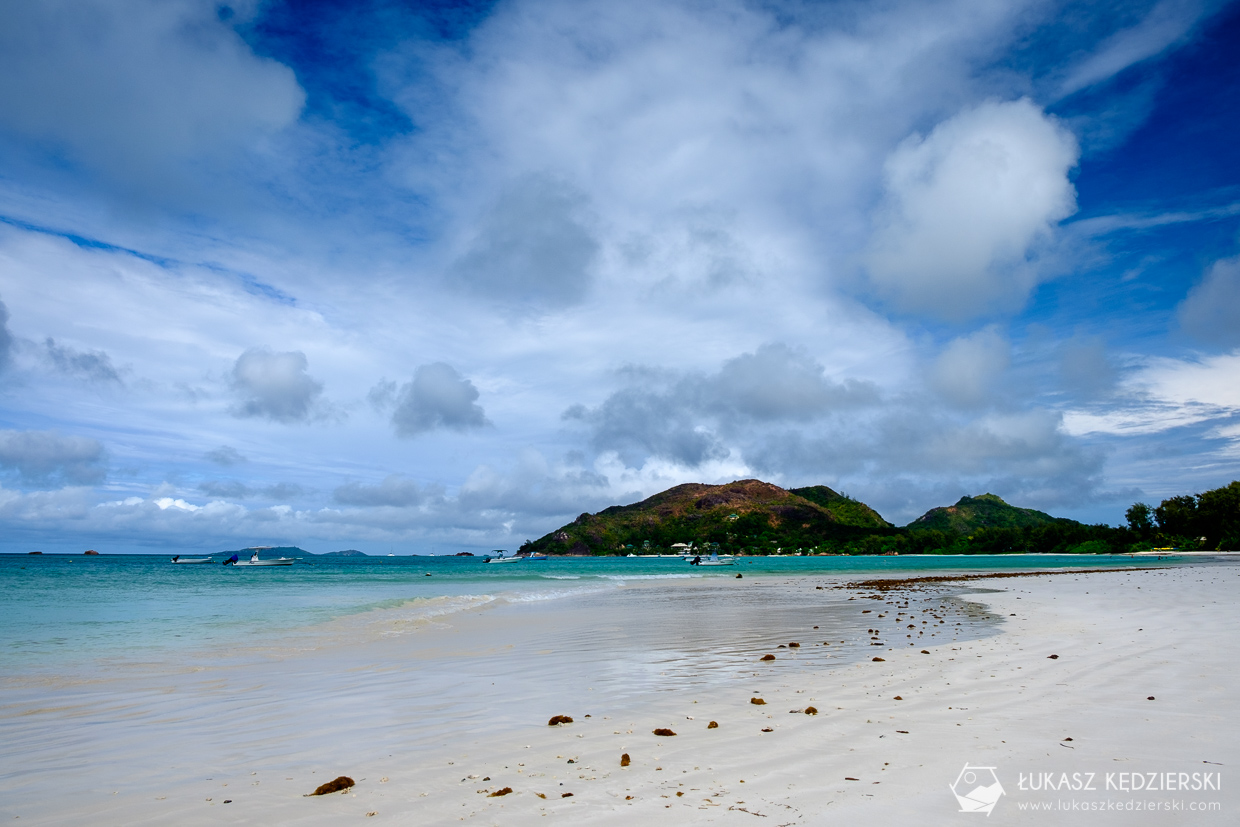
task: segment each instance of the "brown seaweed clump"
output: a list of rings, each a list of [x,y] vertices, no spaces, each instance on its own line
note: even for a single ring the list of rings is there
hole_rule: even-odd
[[[676,733],[670,729],[666,728],[657,728],[653,730],[653,734],[657,736],[666,736],[664,737],[676,736]]]
[[[571,716],[563,715],[554,715],[548,722],[548,726],[556,726],[562,724],[569,724],[573,723],[573,719]]]
[[[505,787],[489,794],[488,797],[498,797],[505,796],[512,793],[513,791],[511,787]]]
[[[904,578],[886,578],[862,581],[844,584],[843,588],[853,590],[872,590],[880,592],[918,588],[930,584],[987,579],[1051,576],[1063,574],[1081,574],[1127,572],[1157,570],[1152,568],[1122,567],[1105,569],[1075,569],[1063,571],[990,572],[981,574],[969,574]]]
[[[631,762],[630,757],[628,753],[623,753],[620,759],[620,766],[625,767],[629,766]]]
[[[752,697],[750,703],[754,705],[765,705],[766,701],[762,698]]]
[[[769,728],[764,728],[760,731],[765,732],[773,732],[773,729],[768,727]]]
[[[810,715],[814,715],[818,714],[818,710],[813,706],[807,706],[804,711],[805,714]]]
[[[885,659],[881,657],[874,657],[873,659],[872,657],[872,662],[885,662]]]
[[[346,790],[354,786],[355,784],[354,780],[346,776],[340,776],[335,779],[320,786],[312,793],[306,797],[325,795]]]
[[[798,642],[793,641],[788,644],[788,648],[798,648],[802,645]]]
[[[574,794],[570,792],[566,792],[561,794],[561,798],[566,798],[575,796],[574,795]]]
[[[710,721],[707,726],[708,729],[714,729],[719,727],[719,724],[715,721]]]
[[[772,654],[766,654],[759,660],[764,661],[773,661],[777,658]]]

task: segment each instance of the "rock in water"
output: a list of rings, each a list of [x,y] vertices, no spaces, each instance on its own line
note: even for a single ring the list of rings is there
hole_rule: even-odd
[[[752,697],[750,703],[754,705],[765,705],[766,701],[762,698]]]
[[[710,721],[707,726],[708,730],[709,729],[719,728],[719,724],[715,721]]]
[[[658,728],[653,730],[653,734],[657,736],[666,736],[664,737],[676,736],[676,733],[670,729],[666,728]]]
[[[818,714],[818,710],[813,706],[807,706],[804,711],[805,714],[810,715],[814,715]]]
[[[773,661],[777,658],[772,654],[766,654],[759,660],[764,661]]]
[[[625,767],[629,766],[631,762],[629,754],[623,753],[620,760],[620,766]]]
[[[346,776],[340,776],[332,781],[319,786],[310,796],[319,796],[347,790],[355,785],[354,780]]]
[[[563,715],[555,715],[548,722],[548,726],[556,726],[562,724],[569,724],[573,723],[573,719],[571,716]]]

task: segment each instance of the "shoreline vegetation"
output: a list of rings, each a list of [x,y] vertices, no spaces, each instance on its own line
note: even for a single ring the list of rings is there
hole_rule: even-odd
[[[1129,554],[1154,550],[1198,551],[1240,549],[1240,481],[1196,495],[1183,495],[1164,499],[1157,507],[1135,502],[1127,511],[1125,526],[1091,525],[1008,504],[991,493],[962,498],[953,506],[935,508],[903,527],[892,525],[870,506],[822,485],[788,489],[751,478],[722,485],[682,484],[630,506],[612,506],[595,514],[583,513],[573,522],[521,546],[521,553],[582,556],[664,554],[681,552],[762,555],[902,555],[925,554]]]

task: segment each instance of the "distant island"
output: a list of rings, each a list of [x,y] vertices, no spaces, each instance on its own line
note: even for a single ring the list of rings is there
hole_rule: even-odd
[[[1041,553],[1130,553],[1154,548],[1211,549],[1240,549],[1240,481],[1201,494],[1169,498],[1156,507],[1137,502],[1127,511],[1127,526],[1090,525],[1009,504],[993,493],[962,497],[955,505],[933,508],[903,528],[892,525],[870,506],[823,485],[786,489],[754,478],[721,485],[683,484],[631,505],[609,507],[595,514],[583,513],[573,522],[521,546],[521,552],[581,556],[668,553],[691,548],[699,553],[893,555],[902,554]]]
[[[219,554],[226,555],[236,554],[240,556],[246,556],[257,550],[265,557],[361,557],[370,556],[360,550],[352,549],[316,554],[295,546],[291,547],[278,546],[278,547],[254,546],[242,549],[219,552]]]

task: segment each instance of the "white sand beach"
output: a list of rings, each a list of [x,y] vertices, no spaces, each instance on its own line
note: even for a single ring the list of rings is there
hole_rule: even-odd
[[[349,618],[294,636],[169,661],[101,663],[79,674],[6,676],[0,688],[0,755],[6,780],[0,818],[25,825],[402,824],[831,824],[958,824],[1228,824],[1240,818],[1233,768],[1240,765],[1240,686],[1233,676],[1240,653],[1240,566],[1183,564],[1162,569],[947,582],[885,592],[840,590],[841,580],[818,576],[634,583],[608,591],[535,602],[446,603],[439,615],[395,609]],[[950,787],[966,765],[993,769],[1005,792],[989,816],[962,813]],[[303,796],[341,774],[357,781],[344,795]],[[1130,791],[1135,786],[1195,783],[1221,789]],[[573,716],[571,725],[546,726],[556,714]]]

